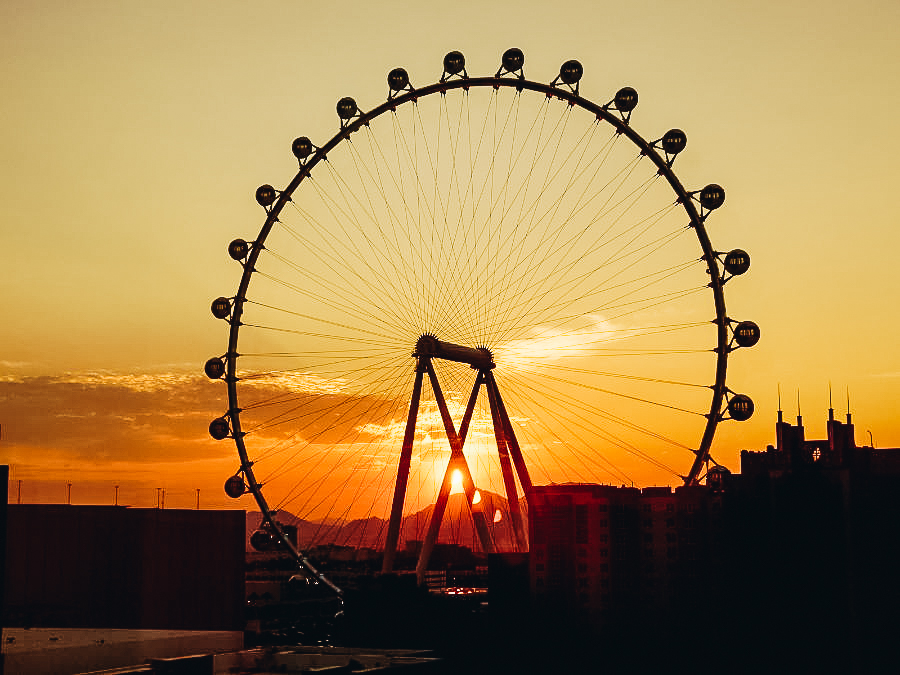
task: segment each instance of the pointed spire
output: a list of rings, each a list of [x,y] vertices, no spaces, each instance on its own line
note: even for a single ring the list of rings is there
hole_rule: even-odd
[[[828,387],[829,403],[829,421],[834,421],[834,413],[832,401],[832,385],[830,380]]]
[[[847,410],[846,417],[848,425],[852,423],[851,419],[850,400],[849,390],[849,386],[847,386],[846,391],[847,406]]]
[[[778,423],[783,423],[783,415],[781,397],[781,392],[780,381],[777,385],[778,406],[777,415],[778,415],[777,419]]]
[[[800,401],[800,393],[798,387],[797,392],[797,426],[802,426],[802,419]]]

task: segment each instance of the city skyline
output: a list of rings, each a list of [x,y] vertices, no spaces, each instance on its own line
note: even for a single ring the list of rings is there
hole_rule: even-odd
[[[492,73],[506,47],[523,48],[529,78],[550,82],[564,59],[578,58],[585,67],[582,93],[598,101],[631,84],[642,97],[631,124],[648,137],[677,126],[689,135],[678,173],[689,188],[720,182],[728,198],[709,229],[717,249],[744,248],[753,258],[750,273],[727,288],[728,314],[760,324],[762,341],[729,363],[728,386],[755,399],[757,415],[745,424],[720,424],[712,451],[717,460],[734,468],[741,449],[762,449],[771,439],[779,382],[788,415],[796,408],[797,391],[812,436],[821,436],[831,386],[835,408],[842,411],[847,389],[863,443],[900,446],[900,429],[891,410],[900,388],[900,359],[890,340],[899,320],[890,312],[899,292],[891,274],[898,208],[888,200],[894,146],[890,117],[897,99],[896,6],[873,2],[867,14],[817,5],[815,14],[767,3],[754,11],[692,3],[693,12],[652,4],[650,31],[640,11],[572,3],[568,14],[519,3],[516,12],[470,6],[467,20],[396,4],[397,10],[354,7],[350,17],[330,18],[324,5],[300,9],[281,4],[266,11],[201,3],[185,8],[160,4],[141,11],[84,3],[70,8],[6,5],[5,90],[17,92],[5,130],[4,216],[13,251],[3,283],[11,319],[3,329],[0,374],[5,400],[0,454],[12,467],[11,479],[139,483],[151,491],[163,483],[171,492],[217,491],[239,465],[233,447],[207,438],[206,427],[225,408],[224,390],[202,377],[202,363],[225,349],[225,330],[208,313],[210,300],[234,292],[237,276],[224,247],[233,237],[253,238],[263,218],[252,194],[258,184],[282,185],[294,172],[289,141],[302,133],[321,143],[336,131],[335,101],[350,94],[366,109],[384,100],[387,70],[402,64],[417,83],[436,80],[444,52],[462,50],[472,72]],[[385,28],[387,35],[365,35],[371,21]],[[341,39],[354,45],[348,53],[335,53]],[[302,47],[295,42],[297,25],[306,27]]]

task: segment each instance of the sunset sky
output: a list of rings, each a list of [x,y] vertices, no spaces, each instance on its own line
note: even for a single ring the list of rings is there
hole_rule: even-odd
[[[228,501],[220,486],[239,466],[232,443],[210,440],[206,425],[227,408],[224,388],[202,376],[202,363],[226,350],[226,327],[208,311],[213,297],[234,295],[240,271],[224,250],[231,238],[253,239],[265,216],[252,195],[259,184],[286,185],[297,169],[289,143],[302,134],[321,144],[337,132],[336,100],[352,95],[364,110],[385,101],[387,71],[403,65],[416,84],[437,81],[445,52],[461,50],[470,75],[493,75],[505,48],[522,48],[527,78],[548,83],[568,58],[583,63],[582,96],[605,103],[625,84],[641,94],[630,124],[648,137],[681,127],[690,140],[675,169],[688,188],[719,182],[728,196],[707,229],[718,250],[740,247],[752,255],[751,271],[726,286],[729,316],[760,324],[762,341],[729,361],[728,386],[753,398],[757,412],[749,422],[720,424],[712,454],[737,472],[740,449],[761,449],[773,441],[778,385],[787,417],[796,415],[798,391],[808,437],[824,437],[830,383],[837,413],[844,416],[848,389],[859,444],[900,447],[900,348],[900,288],[895,258],[900,246],[900,205],[895,196],[900,148],[896,119],[900,103],[900,5],[896,1],[723,3],[710,1],[425,3],[419,2],[11,2],[0,4],[0,87],[2,91],[0,210],[7,252],[0,281],[5,317],[0,333],[0,463],[11,464],[11,501],[22,481],[23,501],[65,501],[65,482],[73,483],[72,502],[112,503],[114,485],[120,485],[120,503],[154,507],[159,486],[167,490],[167,506],[193,508],[199,488],[204,506],[254,508],[248,500]],[[636,483],[659,480],[635,470]],[[571,477],[609,482],[609,475]]]

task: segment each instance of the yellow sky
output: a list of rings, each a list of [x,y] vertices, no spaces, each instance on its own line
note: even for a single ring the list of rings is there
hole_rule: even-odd
[[[758,413],[746,424],[720,424],[713,454],[736,471],[738,451],[772,442],[778,382],[790,417],[799,391],[809,436],[823,437],[830,381],[840,414],[848,387],[860,444],[870,429],[878,446],[900,446],[896,401],[900,399],[900,325],[894,256],[900,245],[900,207],[894,197],[900,142],[895,126],[900,94],[900,4],[888,0],[864,3],[574,2],[343,3],[5,2],[0,7],[0,88],[2,92],[0,213],[7,253],[0,281],[5,317],[0,333],[0,376],[5,382],[0,453],[18,477],[113,481],[171,485],[190,505],[194,487],[218,491],[224,466],[236,465],[232,451],[207,439],[204,428],[219,399],[167,378],[166,395],[128,407],[116,391],[143,391],[133,381],[86,379],[84,373],[196,375],[204,360],[225,350],[225,328],[209,316],[210,299],[233,294],[238,272],[223,248],[235,235],[252,239],[263,219],[252,193],[259,184],[285,185],[296,169],[289,142],[301,133],[321,144],[336,131],[335,101],[350,94],[365,110],[385,100],[385,73],[402,64],[417,85],[438,79],[443,55],[453,48],[465,52],[469,74],[493,74],[504,49],[516,45],[525,52],[527,77],[550,82],[563,61],[577,57],[585,67],[581,94],[602,103],[624,84],[637,88],[641,98],[631,124],[647,136],[680,126],[690,141],[675,169],[688,187],[720,182],[728,197],[708,229],[717,249],[744,248],[753,256],[751,272],[727,286],[729,315],[758,322],[764,338],[753,350],[736,354],[729,364],[728,385],[753,397]],[[178,476],[178,455],[197,464],[189,480]]]

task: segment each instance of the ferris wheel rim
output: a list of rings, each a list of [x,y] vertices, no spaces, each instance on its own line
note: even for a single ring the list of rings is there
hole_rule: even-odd
[[[580,95],[576,88],[565,88],[554,83],[547,84],[519,77],[491,76],[444,79],[423,87],[392,93],[388,100],[365,112],[357,110],[355,115],[343,121],[339,130],[321,147],[312,146],[313,151],[300,166],[294,177],[266,209],[266,219],[256,239],[250,246],[237,292],[233,297],[227,352],[224,356],[229,408],[227,414],[231,431],[241,462],[240,470],[266,521],[295,555],[301,555],[282,535],[253,471],[253,464],[244,442],[237,382],[238,340],[246,295],[259,256],[271,231],[298,188],[316,165],[325,160],[330,152],[376,118],[428,96],[443,95],[452,90],[486,88],[514,88],[519,92],[526,91],[535,92],[585,110],[613,127],[617,133],[626,136],[655,166],[659,174],[666,180],[688,217],[698,239],[710,279],[709,285],[714,299],[716,332],[715,382],[710,386],[712,396],[703,434],[690,469],[683,479],[686,484],[696,484],[709,457],[715,429],[723,417],[722,408],[728,392],[725,381],[728,355],[731,350],[728,331],[730,322],[725,309],[724,290],[725,281],[719,267],[719,255],[713,247],[705,227],[706,217],[695,203],[695,193],[686,190],[672,168],[672,161],[660,154],[656,141],[649,142],[629,124],[630,115],[623,115],[612,103],[600,105]]]

